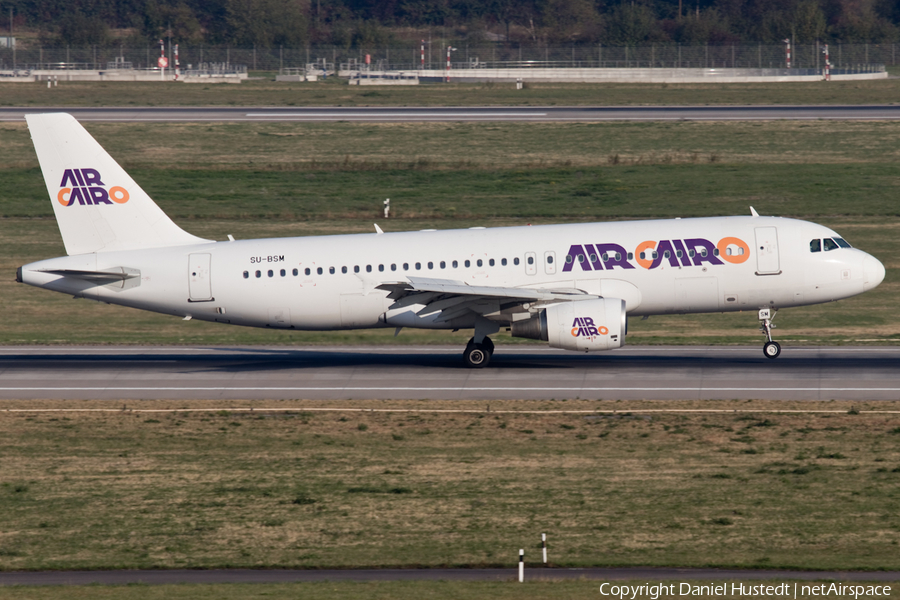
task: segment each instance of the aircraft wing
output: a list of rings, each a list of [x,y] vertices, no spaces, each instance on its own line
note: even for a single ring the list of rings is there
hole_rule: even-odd
[[[486,315],[527,303],[542,303],[580,299],[598,298],[576,289],[551,289],[517,288],[486,286],[473,286],[464,282],[440,279],[409,277],[408,281],[382,283],[375,288],[389,292],[388,298],[395,300],[390,309],[397,309],[415,305],[425,305],[415,314],[425,316],[438,312],[442,313],[436,321],[447,321],[470,312],[480,315]]]

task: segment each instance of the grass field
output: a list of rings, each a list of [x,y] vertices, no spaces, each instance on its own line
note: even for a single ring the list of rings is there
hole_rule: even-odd
[[[256,584],[242,585],[91,586],[79,587],[17,587],[10,589],[0,588],[0,599],[32,600],[79,599],[104,600],[153,600],[157,599],[174,600],[186,599],[195,600],[215,599],[220,600],[268,598],[315,598],[319,600],[420,600],[424,598],[431,600],[481,599],[516,600],[524,597],[538,599],[596,600],[600,595],[601,581],[527,581],[522,584],[516,582],[466,583],[444,581],[440,582],[378,582],[358,583],[336,582],[305,584],[265,585]],[[784,580],[768,582],[754,580],[753,582],[734,582],[716,581],[715,585],[730,584],[759,585],[780,585]],[[900,586],[889,584],[892,588],[890,594],[879,596],[884,599],[900,598]],[[647,581],[614,581],[613,585],[647,586]],[[822,596],[798,593],[797,598],[805,600]],[[680,581],[658,582],[650,583],[676,584],[675,590],[680,591]],[[694,582],[693,585],[710,585],[711,582]],[[800,585],[818,585],[805,580]],[[741,598],[730,594],[719,598]],[[882,582],[869,585],[886,585]],[[865,585],[854,581],[853,585]]]
[[[793,344],[896,343],[900,327],[892,306],[897,293],[900,252],[896,164],[900,147],[900,124],[887,122],[819,122],[753,123],[453,124],[88,124],[88,128],[177,222],[193,233],[215,239],[371,232],[376,221],[388,231],[459,227],[748,213],[751,204],[763,214],[808,218],[836,228],[853,244],[881,258],[889,271],[885,282],[874,291],[842,303],[782,311],[778,338]],[[395,339],[392,331],[329,333],[294,333],[218,326],[85,302],[15,284],[11,275],[20,264],[64,254],[44,184],[24,124],[0,124],[0,175],[5,183],[0,192],[0,269],[11,277],[0,279],[0,292],[10,308],[0,326],[0,343],[298,343],[464,343],[468,335],[407,331]],[[660,317],[630,323],[629,343],[754,343],[760,339],[753,314]],[[392,198],[392,220],[385,222],[380,215],[383,198]],[[109,332],[128,329],[128,340],[115,337]],[[445,148],[461,148],[459,155],[448,154]]]
[[[894,104],[900,96],[900,81],[893,79],[839,82],[729,84],[595,84],[527,83],[526,89],[516,91],[514,83],[458,83],[374,88],[366,86],[349,86],[345,81],[334,78],[313,83],[275,83],[273,75],[235,85],[215,85],[144,82],[59,82],[58,86],[48,89],[45,83],[0,83],[0,106],[371,106],[479,106],[498,105],[521,106],[625,105],[788,104]]]
[[[370,408],[377,412],[321,411],[311,402],[130,402],[127,407],[162,412],[132,412],[107,402],[3,402],[3,408],[113,408],[113,412],[0,412],[0,452],[5,459],[0,504],[4,519],[0,541],[0,569],[397,566],[515,565],[519,547],[537,557],[541,532],[548,533],[551,563],[558,565],[659,565],[839,569],[900,569],[900,444],[900,415],[864,411],[899,411],[900,403],[786,402],[592,402],[560,399],[546,402],[347,402],[339,408]],[[647,409],[721,409],[721,413],[667,413]],[[771,413],[772,409],[834,410],[825,414]],[[257,407],[252,413],[227,410],[236,405]],[[416,409],[420,412],[378,412],[391,407]],[[190,406],[196,413],[165,410]],[[448,408],[470,412],[428,412]],[[619,409],[617,414],[590,412]]]

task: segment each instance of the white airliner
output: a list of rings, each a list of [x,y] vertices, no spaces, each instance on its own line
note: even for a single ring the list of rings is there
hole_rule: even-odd
[[[776,309],[834,301],[878,287],[886,271],[876,258],[852,247],[834,231],[814,223],[786,218],[744,216],[391,233],[366,234],[215,242],[193,236],[177,226],[71,115],[59,113],[30,115],[26,117],[68,256],[35,262],[18,268],[16,281],[84,298],[182,317],[247,326],[303,330],[385,328],[475,329],[463,355],[469,367],[485,367],[494,349],[489,335],[507,327],[513,336],[547,341],[551,347],[580,351],[610,350],[624,345],[628,316],[758,310],[766,358],[776,358],[781,350],[770,334]]]

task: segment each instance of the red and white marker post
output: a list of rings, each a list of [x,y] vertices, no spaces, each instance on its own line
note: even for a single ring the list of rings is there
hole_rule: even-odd
[[[791,69],[792,60],[791,59],[791,44],[790,39],[786,39],[782,41],[786,44],[786,68]]]
[[[425,39],[421,40],[420,53],[420,69],[424,71],[425,63]]]
[[[823,49],[824,57],[825,55],[824,68],[824,78],[827,82],[831,80],[831,66],[829,56],[829,51],[827,43]]]
[[[451,58],[451,51],[456,50],[456,49],[448,45],[447,50],[446,73],[446,82],[450,82]]]
[[[180,74],[179,51],[179,47],[177,43],[174,48],[175,76],[175,81],[178,81]]]
[[[520,583],[524,582],[524,549],[520,549],[519,554],[519,568],[518,575]]]

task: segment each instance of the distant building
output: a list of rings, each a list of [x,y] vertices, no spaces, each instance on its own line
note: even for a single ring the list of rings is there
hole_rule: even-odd
[[[9,36],[0,36],[0,48],[8,48],[15,47],[16,43],[16,38]]]

